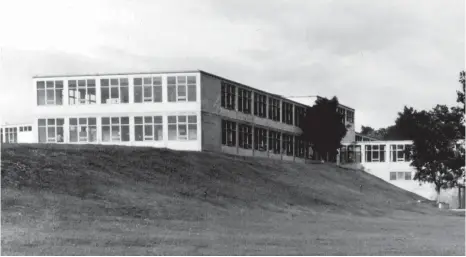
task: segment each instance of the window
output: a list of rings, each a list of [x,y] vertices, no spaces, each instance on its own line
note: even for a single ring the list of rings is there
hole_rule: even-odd
[[[97,140],[97,131],[96,118],[70,118],[69,120],[70,138],[70,142],[96,142]]]
[[[396,180],[396,172],[390,172],[390,180]]]
[[[405,174],[404,179],[407,180],[412,180],[412,176],[411,172],[405,172]]]
[[[129,126],[129,117],[102,117],[101,119],[102,125],[101,123],[102,131],[102,142],[125,142],[130,141]]]
[[[234,122],[226,120],[222,120],[222,143],[223,145],[232,146],[236,146],[236,122]]]
[[[161,77],[146,77],[142,78],[134,78],[133,82],[134,84],[134,103],[158,102],[162,102],[162,81]]]
[[[342,116],[342,123],[345,124],[345,113],[346,113],[345,109],[338,107],[337,108],[337,113],[341,114]]]
[[[289,156],[293,156],[293,135],[285,134],[284,132],[283,137],[282,153],[283,153]]]
[[[398,180],[412,180],[412,173],[410,172],[390,172],[390,179],[391,181]]]
[[[287,124],[292,125],[293,123],[293,105],[289,103],[283,102],[282,103],[282,110],[283,108],[282,115],[282,122]]]
[[[279,132],[273,131],[269,131],[269,151],[271,151],[275,154],[280,154],[281,146],[281,133]]]
[[[410,145],[406,145],[401,144],[397,145],[390,145],[390,156],[391,154],[390,160],[393,162],[406,162],[410,160],[410,158],[409,154],[405,154],[405,151],[409,151],[410,147]]]
[[[96,104],[96,85],[94,79],[90,79],[86,80],[68,80],[68,89],[69,105],[90,104]]]
[[[225,83],[227,82],[222,82],[221,87],[221,107],[232,110],[235,110],[235,86],[230,84]]]
[[[263,151],[267,151],[267,130],[262,128],[255,127],[254,130],[254,149],[256,150]]]
[[[168,76],[167,79],[167,93],[169,102],[177,102],[196,101],[196,76]]]
[[[63,103],[63,81],[37,81],[37,105],[62,105]]]
[[[238,124],[239,134],[239,147],[246,149],[251,149],[252,147],[252,128],[250,125],[242,124]]]
[[[39,143],[60,143],[64,142],[64,130],[63,126],[64,122],[64,119],[60,118],[56,119],[54,118],[50,118],[52,119],[39,119],[38,122],[38,127]]]
[[[252,92],[249,90],[247,90],[242,88],[238,88],[238,111],[242,112],[246,114],[250,114],[251,112],[251,96]]]
[[[21,132],[23,132],[23,128],[25,127],[21,126],[19,128],[20,133]]]
[[[269,104],[269,111],[268,109],[269,115],[269,119],[280,122],[280,100],[278,99],[273,98],[269,97],[269,101],[268,106]]]
[[[366,162],[385,162],[385,145],[366,145],[365,148],[365,158]]]
[[[346,110],[346,121],[350,123],[354,123],[354,111]]]
[[[256,93],[254,93],[254,115],[255,115],[259,117],[266,118],[267,116],[267,112],[266,107],[267,109],[267,102],[266,104],[267,98],[267,96],[262,94]]]
[[[127,103],[129,102],[129,98],[128,79],[126,78],[114,78],[110,79],[101,79],[101,104],[110,104]]]
[[[135,141],[159,141],[163,140],[163,116],[134,116],[135,132]]]
[[[301,125],[302,120],[304,117],[305,109],[303,107],[295,106],[294,119],[294,125],[298,127],[302,126]]]
[[[11,128],[5,128],[5,143],[17,143],[17,137],[18,131],[17,127],[13,127]]]
[[[304,140],[297,136],[295,136],[295,156],[300,158],[304,158],[306,154],[306,144]]]
[[[183,115],[181,116],[168,116],[168,140],[197,140],[197,115],[191,115],[187,116]]]

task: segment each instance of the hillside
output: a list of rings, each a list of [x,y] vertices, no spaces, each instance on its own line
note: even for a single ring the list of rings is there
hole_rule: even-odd
[[[44,254],[141,255],[175,254],[179,255],[234,254],[349,254],[353,255],[378,254],[464,254],[464,217],[453,216],[450,212],[436,210],[429,204],[418,204],[420,197],[397,188],[377,178],[359,171],[342,169],[328,164],[301,164],[261,159],[245,158],[212,153],[179,152],[162,149],[107,146],[33,145],[10,145],[2,147],[2,254]],[[445,221],[441,228],[437,228],[439,218]]]

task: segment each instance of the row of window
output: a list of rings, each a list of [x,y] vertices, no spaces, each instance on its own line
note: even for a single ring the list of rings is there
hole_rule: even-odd
[[[4,142],[2,141],[5,140],[5,143],[17,143],[17,140],[18,132],[16,127],[11,127],[13,128],[5,128],[3,132],[3,129],[0,129],[0,136],[1,134],[0,142]],[[4,138],[6,139],[3,139]]]
[[[341,114],[342,116],[342,122],[345,123],[345,120],[350,123],[354,123],[354,111],[348,110],[343,108],[337,107],[337,112]]]
[[[390,172],[390,179],[391,181],[396,180],[412,180],[412,172]]]
[[[20,126],[19,129],[20,132],[23,132],[32,131],[32,126]]]
[[[167,102],[193,102],[197,101],[196,84],[196,76],[167,76]],[[128,78],[122,77],[123,78],[100,79],[100,104],[106,104],[129,103],[129,96],[130,94]],[[95,79],[83,79],[81,80],[67,80],[68,86],[68,101],[69,105],[77,105],[98,104],[96,81]],[[162,76],[155,77],[139,77],[133,78],[134,92],[133,90],[134,99],[134,103],[162,102]],[[37,81],[37,105],[63,105],[64,87],[64,81],[56,80],[57,81]]]
[[[167,117],[168,140],[178,140],[182,141],[191,140],[197,140],[197,115],[180,115]],[[130,117],[101,117],[101,138],[102,142],[126,142],[130,141]],[[134,116],[134,129],[135,141],[159,141],[164,140],[163,131],[163,120],[162,116]],[[69,142],[97,142],[97,118],[92,117],[86,118],[69,118]],[[58,118],[56,119],[39,119],[38,124],[38,135],[40,143],[59,143],[64,142],[64,118]]]
[[[254,127],[248,124],[239,123],[228,120],[222,120],[222,144],[228,146],[236,147],[237,146],[244,149],[253,149],[260,151],[268,151],[275,154],[279,154],[282,153],[290,156],[305,157],[308,150],[308,145],[305,141],[300,139],[299,137],[288,134],[259,127]]]
[[[385,145],[365,145],[365,162],[385,162]],[[411,145],[403,145],[390,145],[390,162],[407,162],[411,160],[409,154],[406,154],[406,151],[409,151]]]

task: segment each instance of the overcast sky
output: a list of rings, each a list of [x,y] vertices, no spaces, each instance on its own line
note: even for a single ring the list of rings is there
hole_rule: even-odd
[[[421,109],[432,108],[436,103],[455,105],[459,71],[465,67],[465,4],[463,0],[427,1],[343,0],[335,1],[299,0],[281,1],[267,0],[241,1],[237,0],[133,1],[83,1],[6,1],[0,0],[0,115],[5,123],[31,122],[35,101],[31,78],[35,75],[201,69],[264,90],[283,95],[319,95],[329,97],[336,95],[341,103],[356,109],[356,126],[369,125],[377,128],[392,125],[398,113],[406,104]]]

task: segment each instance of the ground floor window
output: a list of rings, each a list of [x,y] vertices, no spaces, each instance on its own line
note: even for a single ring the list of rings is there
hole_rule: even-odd
[[[390,172],[390,180],[412,180],[412,172]]]
[[[47,119],[39,119],[38,122],[38,134],[39,142],[42,143],[59,143],[64,142],[64,127],[63,129],[64,119],[62,118],[51,118]]]
[[[282,153],[286,154],[288,156],[293,156],[293,135],[285,134],[283,134],[283,138]]]
[[[256,150],[263,151],[267,151],[267,130],[262,128],[255,127],[254,130],[254,149]]]
[[[240,124],[238,125],[239,133],[239,147],[246,149],[251,149],[252,147],[252,126],[244,124]]]
[[[70,118],[69,120],[70,142],[96,142],[97,140],[97,131],[96,118]]]
[[[295,156],[300,158],[304,158],[306,155],[306,146],[307,146],[305,141],[301,138],[297,136],[295,136]]]
[[[125,142],[130,141],[129,124],[129,117],[102,117],[101,122],[102,120],[102,142]]]
[[[5,143],[17,143],[17,138],[18,132],[16,127],[12,127],[14,128],[5,128]]]
[[[280,154],[281,144],[281,133],[279,132],[269,130],[269,151],[273,152],[275,154]]]
[[[385,145],[366,145],[365,148],[365,161],[368,162],[385,162]]]
[[[179,115],[177,116],[168,116],[168,140],[179,140],[183,141],[188,140],[197,140],[197,115]]]
[[[134,116],[135,132],[135,141],[159,141],[163,140],[163,121],[162,116]]]
[[[222,143],[223,145],[232,146],[236,146],[236,126],[237,126],[236,122],[226,120],[222,120]]]

